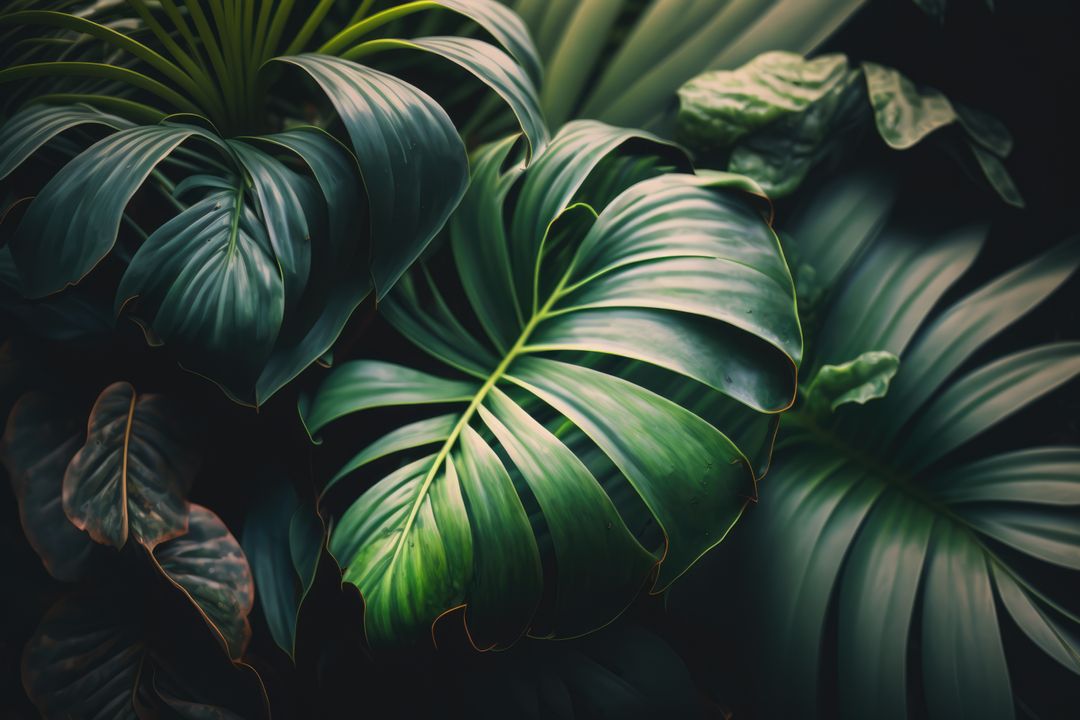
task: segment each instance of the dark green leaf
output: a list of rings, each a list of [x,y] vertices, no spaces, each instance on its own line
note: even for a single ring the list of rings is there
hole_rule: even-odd
[[[120,131],[94,144],[59,171],[32,202],[10,243],[25,295],[34,298],[60,291],[67,285],[77,283],[113,248],[125,206],[154,168],[183,142],[202,132],[194,128],[168,125],[131,128]]]
[[[302,55],[278,60],[299,66],[312,76],[331,100],[348,131],[368,196],[372,239],[371,269],[378,297],[382,298],[440,230],[464,193],[468,183],[468,165],[465,150],[457,131],[443,109],[424,92],[392,76],[352,62],[322,55]]]

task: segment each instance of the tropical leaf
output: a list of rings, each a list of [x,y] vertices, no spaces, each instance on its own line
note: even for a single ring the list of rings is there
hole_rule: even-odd
[[[266,474],[270,476],[270,488],[254,505],[246,518],[242,540],[245,553],[250,560],[260,604],[275,643],[293,659],[296,653],[296,628],[301,605],[313,585],[319,558],[325,543],[325,529],[310,503],[302,504],[288,479],[269,467]]]
[[[805,400],[808,412],[834,411],[844,404],[851,403],[864,404],[869,401],[883,397],[887,394],[890,381],[899,368],[899,359],[891,353],[879,351],[869,351],[852,360],[839,365],[826,365],[821,367],[805,391]]]
[[[240,547],[214,514],[198,505],[192,507],[190,533],[161,544],[155,551],[165,578],[183,590],[181,604],[166,603],[136,583],[113,582],[101,587],[65,596],[48,612],[24,650],[22,676],[28,694],[45,718],[121,718],[156,717],[170,707],[182,717],[268,717],[261,680],[250,666],[229,661],[220,646],[200,644],[199,616],[214,619],[210,627],[227,632],[238,643],[237,656],[246,642],[246,616],[252,592],[249,572]],[[177,627],[184,628],[183,649],[172,636]],[[154,614],[164,610],[174,614],[163,618]]]
[[[713,71],[700,75],[679,88],[678,135],[706,166],[719,163],[729,171],[753,177],[773,198],[788,195],[799,187],[812,168],[854,145],[851,140],[870,122],[865,107],[869,104],[878,134],[891,149],[907,150],[948,125],[960,128],[952,143],[973,153],[988,182],[1006,202],[1021,208],[1024,204],[1001,161],[1011,152],[1012,138],[999,121],[985,114],[954,103],[934,88],[921,88],[892,68],[868,62],[853,69],[844,55],[830,54],[808,60],[788,52],[766,52],[736,70]]]
[[[733,69],[768,49],[805,53],[813,50],[864,4],[864,0],[737,0],[720,6],[710,0],[650,0],[641,3],[624,0],[503,0],[521,15],[536,39],[538,49],[547,69],[541,89],[541,103],[549,124],[555,129],[572,118],[591,118],[614,124],[669,132],[673,127],[675,106],[671,103],[679,86],[708,69]]]
[[[70,521],[97,542],[121,549],[130,535],[148,548],[188,532],[188,506],[185,497],[198,467],[199,457],[182,414],[161,395],[138,395],[130,383],[118,382],[102,391],[90,413],[85,444],[71,458],[63,474],[62,497],[64,511]]]
[[[831,715],[825,697],[837,697],[841,717],[907,717],[922,703],[931,717],[1015,718],[1014,647],[1004,625],[1011,623],[1054,660],[1080,675],[1080,621],[1046,581],[1051,565],[1059,574],[1080,571],[1080,543],[1075,520],[1080,500],[1080,450],[1072,447],[986,448],[974,454],[970,442],[1080,373],[1080,343],[1059,342],[1022,349],[988,362],[979,350],[1058,288],[1080,266],[1080,244],[1068,241],[956,300],[940,301],[975,261],[985,231],[971,228],[935,239],[914,235],[892,226],[873,242],[864,241],[865,222],[846,223],[853,185],[828,187],[814,205],[832,222],[790,230],[794,245],[866,247],[837,279],[808,366],[813,370],[876,349],[899,357],[899,369],[885,397],[839,407],[831,414],[810,414],[809,402],[783,418],[786,432],[758,504],[740,528],[732,553],[742,570],[722,581],[751,588],[739,622],[754,629],[739,647],[755,653],[754,664],[773,668],[760,689],[768,717]]]
[[[9,240],[13,282],[25,298],[42,298],[79,282],[114,250],[129,205],[154,189],[178,210],[174,219],[138,235],[144,240],[120,286],[117,309],[139,296],[134,308],[151,341],[168,344],[184,366],[215,381],[239,402],[260,405],[330,349],[353,311],[372,290],[380,300],[435,236],[461,198],[469,181],[465,148],[446,112],[419,87],[352,60],[382,47],[415,47],[448,59],[486,83],[514,111],[531,148],[539,154],[547,140],[535,86],[541,67],[521,19],[492,0],[419,1],[368,15],[368,2],[337,32],[323,26],[333,2],[317,2],[297,29],[292,2],[226,10],[218,3],[167,4],[153,10],[146,3],[18,3],[0,14],[0,32],[35,50],[7,55],[0,82],[17,84],[16,110],[0,132],[0,178],[60,147],[73,156],[33,198]],[[368,39],[369,35],[399,17],[424,10],[450,10],[473,21],[508,51],[472,38]],[[345,146],[316,128],[300,128],[299,106],[309,101],[308,87],[277,81],[284,62],[301,67],[325,93],[334,110],[315,119],[319,125],[331,127],[335,114],[343,121]],[[314,42],[315,31],[332,33],[325,43]]]
[[[24,534],[50,574],[62,581],[74,581],[85,575],[90,555],[96,546],[89,536],[70,523],[64,511],[62,500],[62,479],[68,465],[83,443],[81,424],[64,405],[45,393],[28,393],[17,401],[6,422],[3,439],[0,443],[0,455],[10,477],[17,502]]]
[[[192,505],[188,532],[154,548],[151,556],[164,575],[186,594],[203,615],[208,625],[218,633],[231,657],[235,659],[242,657],[250,639],[251,631],[247,618],[253,606],[255,592],[251,572],[241,546],[222,521],[214,513],[199,505]]]
[[[647,136],[592,122],[569,123],[529,170],[508,162],[516,137],[478,152],[472,185],[451,225],[449,244],[468,298],[488,339],[482,342],[451,313],[430,275],[409,275],[384,305],[384,315],[401,333],[460,377],[441,377],[377,360],[350,361],[334,370],[311,397],[302,398],[300,412],[311,436],[344,415],[378,407],[457,404],[457,412],[408,423],[366,447],[332,479],[331,485],[392,453],[410,452],[334,521],[329,548],[365,598],[367,639],[375,646],[401,645],[422,637],[443,612],[463,605],[471,640],[478,648],[506,647],[532,626],[559,637],[581,634],[611,621],[633,598],[659,563],[655,587],[662,590],[724,536],[754,493],[755,475],[742,451],[717,428],[673,401],[618,375],[618,357],[642,361],[690,378],[761,413],[777,413],[790,405],[801,343],[792,285],[778,242],[739,178],[660,174],[655,161],[639,162],[617,150],[632,140],[665,157],[671,150]],[[595,448],[664,532],[656,546],[643,547],[581,456],[566,443],[578,435]],[[538,507],[551,552],[543,557],[528,516]],[[543,566],[557,573],[542,622],[535,617],[544,595]]]

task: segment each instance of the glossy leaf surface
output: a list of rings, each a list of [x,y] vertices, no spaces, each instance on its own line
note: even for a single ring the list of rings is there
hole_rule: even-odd
[[[636,134],[593,122],[569,124],[525,173],[513,166],[502,175],[514,138],[481,152],[472,188],[451,226],[452,251],[485,254],[502,275],[496,290],[470,271],[460,277],[492,342],[480,342],[448,311],[431,276],[419,272],[406,278],[384,306],[386,317],[412,342],[470,380],[436,376],[372,360],[347,363],[334,370],[315,394],[301,401],[301,415],[313,436],[342,415],[378,407],[455,402],[456,414],[408,424],[365,449],[345,469],[364,472],[369,463],[392,452],[410,451],[401,465],[385,474],[335,522],[329,548],[365,596],[367,638],[378,647],[418,640],[444,611],[463,605],[471,639],[480,648],[507,646],[528,629],[543,595],[542,558],[525,503],[537,503],[551,537],[556,573],[551,635],[576,635],[602,625],[625,608],[659,562],[658,588],[665,587],[724,536],[754,492],[754,474],[740,450],[717,428],[675,402],[615,374],[602,358],[628,357],[650,362],[711,386],[759,412],[781,412],[791,400],[801,341],[790,276],[774,234],[750,200],[724,185],[743,181],[646,172],[621,186],[612,174],[622,167],[602,162]],[[662,546],[645,548],[625,524],[587,465],[566,444],[569,427],[595,443],[663,529]],[[720,370],[696,358],[700,346],[709,357],[728,358]],[[514,204],[503,209],[508,183],[521,184]],[[603,556],[581,555],[582,542],[607,549]],[[665,324],[679,331],[657,336],[645,331]],[[596,353],[584,361],[570,351]],[[591,332],[606,321],[608,333]]]
[[[1080,344],[1060,341],[988,357],[980,349],[1058,288],[1080,265],[1077,242],[1069,241],[974,290],[942,304],[941,299],[970,267],[981,245],[981,232],[972,228],[935,237],[917,237],[891,226],[837,280],[809,365],[826,373],[829,363],[861,353],[899,357],[899,367],[886,395],[867,386],[873,402],[838,406],[833,413],[813,413],[808,403],[784,418],[786,433],[755,509],[741,525],[732,549],[741,569],[735,576],[753,584],[743,620],[756,631],[741,634],[740,647],[754,653],[755,662],[775,669],[759,688],[767,716],[827,716],[827,693],[838,699],[841,717],[908,717],[921,703],[932,717],[1014,718],[1024,705],[1013,678],[1019,658],[1029,658],[1011,629],[1012,623],[1053,661],[1080,675],[1076,617],[1046,579],[1055,571],[1075,574],[1080,565],[1080,538],[1073,529],[1080,496],[1080,450],[1074,447],[988,448],[974,454],[972,441],[1080,374]],[[791,230],[792,244],[858,244],[844,233],[863,234],[866,224],[855,214],[852,225],[817,225],[822,237]],[[863,191],[840,181],[819,194],[816,205],[823,216],[832,217]],[[836,646],[835,657],[822,652],[826,646]]]

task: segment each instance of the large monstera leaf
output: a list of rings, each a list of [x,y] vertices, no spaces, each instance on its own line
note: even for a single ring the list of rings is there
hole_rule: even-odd
[[[452,314],[429,274],[411,275],[385,303],[384,314],[407,338],[444,365],[448,374],[436,375],[377,360],[350,361],[331,373],[313,396],[301,400],[301,415],[313,438],[328,424],[349,413],[389,406],[456,405],[458,409],[404,424],[362,450],[331,482],[358,471],[377,481],[334,522],[329,549],[365,597],[367,638],[376,647],[422,638],[440,614],[463,605],[470,640],[479,648],[506,647],[526,631],[562,637],[584,633],[610,621],[631,601],[658,564],[655,590],[666,587],[723,537],[755,493],[755,474],[744,454],[721,430],[665,396],[618,376],[630,360],[658,366],[697,383],[700,392],[724,393],[759,413],[777,413],[790,405],[801,346],[792,282],[776,238],[741,178],[704,179],[693,175],[658,173],[656,158],[624,153],[647,136],[589,121],[567,124],[528,172],[519,162],[504,170],[516,142],[513,137],[478,152],[470,191],[450,225],[450,249],[483,341]],[[597,477],[615,477],[663,533],[654,540],[637,538]],[[666,154],[671,148],[654,142],[648,152]],[[399,463],[375,462],[397,454]]]
[[[761,651],[757,666],[771,668],[761,690],[768,717],[833,716],[823,697],[837,697],[839,717],[907,718],[922,704],[932,718],[1011,718],[1019,716],[1010,673],[1017,670],[1018,638],[1005,631],[1012,626],[1051,659],[1080,676],[1080,622],[1073,598],[1056,595],[1054,577],[1075,577],[1080,568],[1080,449],[1073,447],[983,447],[976,453],[968,443],[1080,373],[1080,344],[1068,341],[1023,348],[988,361],[977,351],[1057,289],[1080,266],[1080,245],[1071,240],[943,306],[940,300],[972,264],[982,244],[983,230],[971,228],[938,238],[915,235],[891,226],[875,239],[873,230],[887,216],[888,195],[866,190],[873,182],[865,179],[831,188],[811,208],[811,221],[792,228],[792,247],[808,262],[821,261],[822,278],[835,278],[808,376],[837,372],[844,362],[873,351],[898,356],[900,364],[850,376],[851,390],[878,383],[896,371],[884,399],[837,406],[835,413],[801,406],[783,419],[785,433],[757,505],[740,526],[731,554],[745,574],[724,576],[723,583],[745,582],[745,652]]]
[[[159,545],[154,554],[164,578],[187,598],[175,604],[153,594],[150,586],[139,585],[138,576],[71,594],[48,611],[24,651],[22,677],[28,694],[45,718],[137,718],[160,717],[162,712],[181,710],[180,717],[266,717],[265,696],[258,676],[250,666],[230,661],[221,648],[227,647],[232,658],[240,658],[250,634],[246,617],[250,610],[253,591],[250,572],[238,543],[213,512],[196,505],[192,507],[189,533]],[[222,646],[198,642],[200,615],[221,636]],[[177,641],[162,624],[184,636]]]
[[[214,380],[236,401],[260,405],[332,347],[353,311],[371,293],[379,301],[427,246],[465,194],[469,172],[465,147],[445,109],[420,88],[356,60],[390,48],[417,50],[470,72],[506,103],[527,137],[531,152],[540,153],[548,139],[535,87],[541,75],[536,54],[521,19],[492,0],[448,0],[414,3],[367,15],[368,3],[342,28],[321,27],[334,3],[315,2],[293,37],[285,36],[294,3],[266,4],[257,17],[199,1],[155,15],[142,3],[78,4],[20,3],[0,14],[0,35],[30,51],[13,55],[0,74],[1,84],[37,79],[41,86],[17,84],[15,111],[0,132],[0,179],[45,156],[71,156],[27,205],[8,241],[14,282],[25,299],[43,298],[79,282],[108,256],[124,264],[140,239],[116,297],[116,309],[130,308],[152,344],[166,343],[184,367]],[[473,38],[368,39],[369,35],[402,16],[425,10],[448,10],[475,23],[504,48]],[[129,213],[129,204],[144,202],[143,187],[155,189],[178,213],[159,227],[143,230]],[[343,126],[337,139],[310,124],[311,118],[275,118],[265,109],[272,96],[286,107],[329,103],[320,126]],[[47,50],[79,43],[106,50],[90,57]],[[195,43],[194,32],[206,50],[189,55],[175,38]],[[324,44],[312,41],[317,28],[332,34]],[[116,243],[130,229],[134,240]]]

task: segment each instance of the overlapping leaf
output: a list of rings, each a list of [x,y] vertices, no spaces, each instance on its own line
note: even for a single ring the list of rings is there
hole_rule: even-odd
[[[73,593],[50,608],[24,651],[22,676],[28,694],[45,718],[156,718],[169,707],[194,713],[192,717],[268,717],[261,680],[250,666],[229,661],[222,651],[225,643],[236,658],[242,654],[250,632],[246,618],[252,599],[251,575],[238,544],[215,514],[198,505],[192,507],[190,533],[159,545],[154,554],[165,577],[188,597],[178,605],[164,602],[134,581]],[[200,615],[222,636],[222,647],[200,643],[195,625]],[[162,626],[187,629],[182,648]],[[157,617],[160,611],[178,613],[173,617]]]
[[[756,179],[772,197],[791,194],[815,166],[852,147],[872,117],[878,134],[889,147],[899,150],[911,148],[933,134],[935,140],[947,134],[950,149],[969,165],[976,165],[1004,201],[1021,208],[1024,202],[1001,162],[1011,153],[1012,141],[1008,131],[993,117],[953,102],[934,88],[919,87],[894,69],[869,62],[853,68],[844,55],[830,54],[810,59],[788,52],[766,52],[736,70],[713,71],[700,75],[679,88],[678,134],[708,167],[715,164]],[[954,135],[936,132],[950,126],[958,129]]]
[[[136,312],[151,341],[169,344],[185,367],[214,379],[236,400],[259,405],[330,349],[351,314],[372,289],[380,299],[430,242],[461,198],[469,179],[465,148],[446,112],[423,91],[398,78],[333,54],[364,56],[367,35],[404,13],[446,8],[477,23],[510,53],[471,38],[425,38],[414,41],[375,40],[419,48],[449,59],[491,86],[516,114],[532,148],[539,153],[547,139],[534,84],[541,76],[536,53],[520,19],[492,0],[420,2],[357,18],[312,53],[304,54],[331,4],[317,3],[291,40],[284,37],[293,3],[261,8],[258,16],[194,4],[181,11],[169,3],[157,14],[140,2],[106,7],[22,3],[0,14],[0,32],[55,50],[15,54],[0,75],[0,83],[42,82],[40,92],[19,84],[19,96],[46,101],[21,108],[0,131],[0,177],[6,176],[44,147],[62,146],[74,156],[31,201],[9,242],[15,281],[25,298],[40,298],[79,282],[113,250],[129,203],[145,185],[171,196],[179,214],[159,228],[151,228],[116,296],[118,309],[137,296]],[[248,137],[280,122],[264,111],[269,96],[283,91],[294,105],[307,100],[307,88],[293,81],[274,84],[283,62],[299,66],[317,81],[343,122],[349,150],[318,129],[293,127],[281,133]],[[67,50],[80,42],[105,51],[103,56]],[[93,143],[90,129],[116,131]]]
[[[1080,265],[1077,242],[1066,242],[939,310],[941,298],[975,261],[984,231],[970,228],[937,239],[910,235],[893,226],[841,273],[809,364],[816,368],[876,349],[899,356],[899,368],[885,398],[837,407],[833,414],[800,409],[785,417],[786,436],[754,512],[745,522],[735,547],[750,591],[745,648],[773,670],[761,685],[768,716],[824,714],[824,693],[836,693],[841,717],[907,717],[923,702],[931,717],[1017,717],[1011,672],[1016,670],[1003,624],[1012,623],[1051,658],[1080,675],[1080,621],[1044,582],[1048,566],[1068,574],[1080,570],[1080,540],[1075,515],[1080,503],[1080,450],[1072,447],[985,450],[980,457],[956,451],[1080,373],[1080,344],[1059,342],[1022,349],[987,362],[977,351],[1057,289]],[[865,222],[847,223],[843,209],[866,190],[841,182],[814,205],[827,222],[803,227],[807,247],[843,245],[849,254],[865,243]],[[834,644],[838,653],[831,660],[822,647]]]
[[[333,479],[379,466],[389,468],[334,524],[330,549],[365,597],[368,640],[379,647],[421,638],[440,614],[462,605],[472,642],[482,648],[506,646],[532,627],[560,637],[580,634],[608,622],[626,606],[659,563],[656,587],[665,587],[726,534],[754,492],[755,476],[743,454],[722,431],[668,398],[618,376],[619,357],[651,363],[724,393],[758,412],[775,413],[789,406],[801,344],[792,284],[776,239],[739,178],[706,179],[684,174],[659,175],[655,163],[620,160],[618,147],[649,138],[592,121],[568,124],[527,172],[518,164],[504,170],[516,142],[513,137],[479,152],[470,191],[450,226],[450,244],[463,286],[488,340],[480,341],[446,306],[435,283],[423,272],[407,277],[383,307],[386,316],[407,338],[458,374],[457,378],[438,376],[375,360],[354,361],[336,368],[312,397],[301,400],[301,413],[310,434],[348,413],[389,406],[457,404],[455,412],[408,423],[367,447]],[[586,462],[566,442],[578,434],[596,448],[664,532],[658,546],[642,547]],[[544,553],[529,519],[534,507],[543,519]],[[407,451],[400,465],[372,465],[377,459]],[[543,588],[544,566],[555,568],[554,587]],[[668,147],[653,143],[649,152],[671,156]],[[508,208],[507,195],[516,182],[519,191]]]

